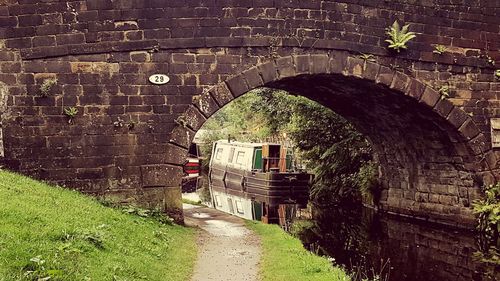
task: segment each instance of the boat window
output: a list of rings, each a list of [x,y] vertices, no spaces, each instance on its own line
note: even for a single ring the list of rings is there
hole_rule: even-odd
[[[238,151],[236,159],[236,164],[244,165],[242,164],[244,164],[244,160],[245,152],[243,151]]]
[[[237,201],[239,200],[235,201],[236,205],[236,209],[239,214],[244,214],[244,211],[241,201]]]
[[[228,161],[228,163],[232,163],[233,161],[234,154],[235,150],[235,148],[231,148],[230,151]]]
[[[219,196],[217,195],[215,195],[214,198],[215,198],[215,202],[216,206],[221,207],[222,207],[222,204]]]
[[[254,154],[254,158],[253,169],[256,169],[261,170],[262,168],[262,149],[256,149]]]
[[[215,158],[217,160],[221,160],[223,151],[223,148],[217,148]]]

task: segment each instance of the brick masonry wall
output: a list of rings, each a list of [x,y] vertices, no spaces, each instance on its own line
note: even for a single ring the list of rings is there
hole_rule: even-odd
[[[204,1],[179,0],[169,1],[62,1],[0,0],[0,81],[6,90],[7,106],[2,115],[6,166],[26,174],[91,193],[163,208],[180,216],[180,191],[178,186],[186,150],[196,131],[216,110],[250,89],[264,85],[291,91],[318,101],[343,115],[371,140],[381,166],[380,175],[385,188],[381,200],[382,207],[392,211],[449,222],[472,222],[469,202],[479,196],[482,184],[497,181],[500,154],[491,148],[490,118],[500,117],[498,102],[499,84],[494,75],[495,66],[491,62],[499,59],[499,40],[498,9],[494,1],[293,1],[265,0],[243,1],[220,0]],[[409,43],[407,52],[393,53],[386,48],[385,30],[395,19],[408,24],[418,37]],[[150,84],[147,79],[154,73],[165,73],[172,79],[168,84],[160,86]],[[45,98],[41,94],[41,85],[49,78],[58,80]],[[68,107],[77,107],[78,113],[70,124],[63,112]],[[442,100],[436,90],[443,85],[449,85],[450,97]],[[434,43],[448,46],[444,55],[433,54]],[[358,57],[360,53],[372,54],[377,62],[366,62]]]
[[[7,87],[4,83],[0,83],[0,157],[4,157],[4,149],[3,138],[2,113],[6,111],[7,103]]]

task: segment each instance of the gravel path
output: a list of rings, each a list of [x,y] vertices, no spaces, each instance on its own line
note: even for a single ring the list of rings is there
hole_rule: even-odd
[[[260,258],[260,241],[258,236],[244,226],[244,221],[237,217],[210,208],[194,206],[185,204],[184,209],[185,221],[187,225],[200,227],[203,230],[199,239],[200,248],[192,279],[190,281],[231,281],[235,280],[242,281],[258,281],[258,265]]]

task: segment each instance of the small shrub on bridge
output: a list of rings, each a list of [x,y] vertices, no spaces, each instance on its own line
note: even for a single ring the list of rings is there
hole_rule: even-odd
[[[390,44],[388,48],[396,50],[398,52],[400,52],[400,49],[407,49],[406,43],[410,41],[412,39],[416,37],[415,33],[410,31],[408,31],[409,27],[409,24],[405,25],[401,28],[399,24],[396,19],[390,28],[388,28],[387,27],[386,34],[391,38],[389,39],[384,40]]]
[[[42,83],[40,87],[40,94],[42,97],[46,97],[49,96],[51,89],[56,85],[58,81],[56,78],[51,78],[53,79],[45,79]]]
[[[440,87],[439,87],[438,91],[441,96],[441,100],[448,98],[450,95],[450,87],[448,85],[444,85]]]
[[[447,47],[443,45],[438,44],[436,45],[435,46],[435,47],[433,51],[433,53],[440,55],[446,52],[447,51]]]
[[[64,113],[68,118],[68,123],[71,124],[72,122],[72,121],[78,113],[78,109],[75,107],[68,107],[64,109]]]

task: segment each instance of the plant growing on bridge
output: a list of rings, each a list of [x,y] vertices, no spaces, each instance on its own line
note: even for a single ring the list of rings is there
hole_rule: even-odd
[[[375,62],[376,60],[374,56],[374,55],[371,54],[361,53],[359,57],[360,58],[364,60],[366,62]]]
[[[389,43],[389,44],[388,48],[396,50],[398,52],[400,52],[400,49],[405,49],[407,48],[406,43],[410,41],[412,39],[416,37],[415,33],[410,31],[408,31],[409,27],[409,24],[405,25],[401,28],[399,24],[396,19],[392,25],[391,27],[386,29],[386,34],[391,38],[384,41]]]
[[[132,121],[134,120],[129,120],[128,124],[127,122],[127,127],[129,130],[133,130],[135,127],[137,123],[138,122]]]
[[[491,65],[495,65],[495,61],[491,56],[487,55],[485,55],[485,57],[487,61],[487,63]]]
[[[69,118],[68,123],[71,124],[74,118],[78,113],[78,109],[75,107],[68,107],[64,109],[64,114]]]
[[[179,117],[174,120],[174,124],[175,123],[183,127],[187,127],[188,121],[184,115],[180,115]]]
[[[434,50],[433,53],[440,55],[446,52],[447,51],[447,47],[443,45],[438,44],[434,46]]]
[[[449,97],[449,91],[450,89],[448,85],[442,85],[438,90],[438,91],[441,96],[441,98],[442,100]]]
[[[40,87],[40,94],[42,97],[46,97],[50,94],[50,90],[57,84],[58,80],[55,78],[47,78],[49,79],[44,79]]]
[[[495,70],[495,75],[496,79],[500,79],[500,69],[496,69],[498,70]]]
[[[117,128],[123,127],[123,121],[124,123],[123,118],[122,120],[119,116],[117,119],[117,121],[113,122],[114,127]]]

